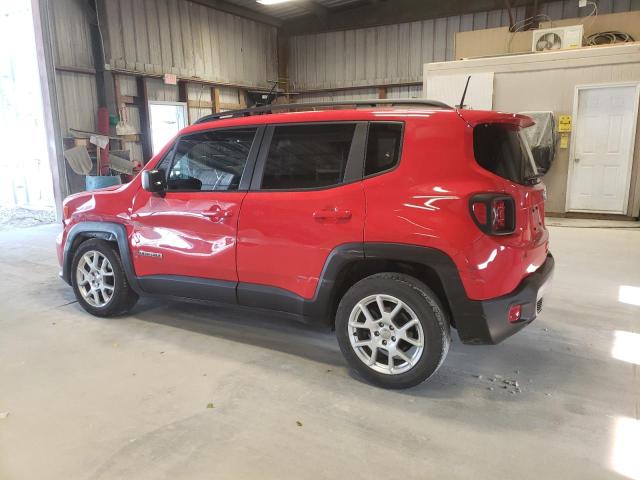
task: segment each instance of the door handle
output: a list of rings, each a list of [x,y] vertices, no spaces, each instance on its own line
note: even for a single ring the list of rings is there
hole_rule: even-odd
[[[229,210],[216,209],[216,210],[201,211],[202,215],[207,217],[213,221],[219,221],[233,216],[233,212]]]
[[[328,208],[330,209],[325,209],[314,212],[313,215],[314,218],[319,220],[334,219],[338,220],[341,219],[350,219],[352,216],[352,211],[348,210],[336,208]]]
[[[576,162],[576,163],[580,161],[580,158],[576,157],[575,159],[574,157],[574,162]]]

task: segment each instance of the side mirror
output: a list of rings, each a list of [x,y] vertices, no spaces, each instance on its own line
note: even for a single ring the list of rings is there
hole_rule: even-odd
[[[162,170],[144,170],[142,173],[142,186],[144,190],[154,193],[164,193],[167,189],[167,185],[165,172]]]

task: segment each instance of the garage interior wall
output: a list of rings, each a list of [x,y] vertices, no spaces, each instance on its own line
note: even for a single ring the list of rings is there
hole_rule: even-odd
[[[69,127],[84,130],[95,130],[97,111],[97,101],[94,63],[91,46],[90,27],[85,13],[77,0],[56,0],[49,3],[49,18],[55,66],[55,80],[61,130],[63,135],[67,135]]]
[[[478,30],[510,25],[507,9],[503,9],[415,22],[291,37],[290,41],[288,70],[291,89],[302,94],[295,96],[297,102],[329,101],[377,98],[379,93],[374,87],[385,87],[388,99],[397,96],[420,97],[422,89],[422,68],[425,63],[447,61],[455,59],[455,32]],[[584,16],[591,12],[589,8],[579,9],[577,0],[563,0],[540,4],[540,12],[555,20]],[[599,0],[598,5],[599,14],[629,11],[640,9],[640,0]],[[525,19],[525,7],[513,8],[514,22]]]
[[[99,16],[106,63],[120,83],[120,95],[139,98],[137,77],[145,76],[146,100],[187,101],[190,122],[211,112],[214,101],[231,105],[242,105],[241,88],[269,88],[278,77],[277,31],[275,27],[216,10],[187,0],[107,0]],[[407,23],[290,37],[288,74],[290,91],[303,93],[294,97],[295,101],[333,101],[381,97],[394,98],[420,97],[422,90],[422,67],[424,63],[453,59],[455,32],[509,25],[508,12],[504,9]],[[79,0],[38,0],[46,3],[55,69],[55,95],[60,127],[58,137],[69,136],[69,128],[96,131],[97,100],[95,67],[91,47],[90,24]],[[577,17],[589,9],[579,9],[575,0],[542,3],[540,11],[555,19]],[[599,0],[599,13],[640,10],[640,0]],[[140,102],[125,107],[129,123],[142,134]],[[187,86],[181,93],[177,86],[164,85],[160,77],[165,73],[175,73]],[[124,143],[133,160],[142,160],[143,150],[139,140]],[[63,169],[60,180],[63,196],[70,194]],[[524,19],[525,8],[514,8],[515,22]],[[214,84],[219,86],[216,94],[208,87]],[[64,165],[61,151],[57,164]]]
[[[161,76],[165,73],[173,73],[181,77],[210,82],[256,88],[269,88],[272,81],[277,80],[276,28],[209,8],[186,0],[109,0],[105,5],[107,12],[106,18],[101,18],[106,61],[113,70],[136,74]],[[57,94],[60,111],[62,135],[67,135],[69,127],[86,130],[95,129],[97,107],[95,78],[89,27],[86,15],[77,0],[56,0],[50,3],[50,19],[55,57]],[[177,88],[156,83],[151,84],[149,100],[177,100]]]
[[[98,19],[101,27],[106,68],[114,72],[114,81],[118,86],[117,97],[139,98],[123,107],[128,121],[138,134],[142,134],[140,103],[142,98],[137,78],[145,76],[146,100],[189,101],[189,118],[191,122],[212,111],[213,93],[211,86],[220,85],[216,100],[222,104],[241,105],[243,101],[240,87],[268,89],[277,78],[277,31],[275,27],[216,10],[187,0],[104,0]],[[54,61],[55,91],[60,129],[58,137],[70,136],[70,128],[87,131],[96,131],[98,109],[95,68],[88,15],[79,0],[38,0],[47,6],[50,40]],[[164,84],[160,76],[171,72],[186,83],[186,98],[181,98],[178,86]],[[140,141],[127,141],[122,147],[130,150],[132,160],[143,161],[143,150]],[[63,197],[72,192],[67,175],[74,176],[63,167],[60,180]],[[66,166],[59,151],[58,165]],[[122,107],[118,105],[112,108],[113,112]]]
[[[277,28],[184,0],[110,0],[105,2],[106,24],[107,62],[113,70],[160,75],[172,73],[184,78],[251,87],[268,88],[272,81],[277,79]]]

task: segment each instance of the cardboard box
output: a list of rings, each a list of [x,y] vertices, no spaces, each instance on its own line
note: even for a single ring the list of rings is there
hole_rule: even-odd
[[[495,28],[455,33],[455,59],[473,58],[518,53],[531,52],[532,31],[510,33],[508,27]],[[640,41],[640,11],[619,13],[602,15],[594,17],[573,18],[550,22],[540,22],[540,28],[547,28],[574,25],[583,23],[584,27],[585,37],[595,33],[614,30],[629,33],[636,41]]]

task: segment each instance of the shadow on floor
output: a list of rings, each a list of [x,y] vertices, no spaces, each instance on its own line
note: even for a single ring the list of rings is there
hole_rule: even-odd
[[[168,326],[244,344],[284,353],[324,364],[329,368],[342,368],[351,377],[361,383],[366,383],[355,373],[348,369],[337,344],[334,333],[329,327],[305,324],[287,315],[275,312],[221,305],[216,306],[177,302],[164,302],[160,300],[146,298],[141,300],[130,315],[146,322]],[[499,391],[501,385],[488,383],[492,374],[506,378],[519,379],[515,372],[524,371],[528,377],[544,377],[547,388],[552,390],[560,384],[566,386],[569,380],[545,373],[566,365],[566,355],[562,352],[550,353],[541,336],[540,327],[530,327],[499,345],[491,346],[470,346],[461,344],[454,329],[451,348],[443,366],[429,381],[413,388],[402,391],[404,395],[434,399],[459,397],[465,389],[474,389],[485,394],[491,394],[490,386]],[[572,370],[581,369],[580,362],[572,362]],[[520,383],[527,389],[527,379],[520,377]]]
[[[295,319],[288,315],[276,312],[222,305],[204,305],[193,303],[172,302],[168,303],[153,299],[142,299],[130,314],[143,321],[169,326],[240,343],[246,344],[297,356],[332,366],[345,366],[331,327],[306,324]]]

